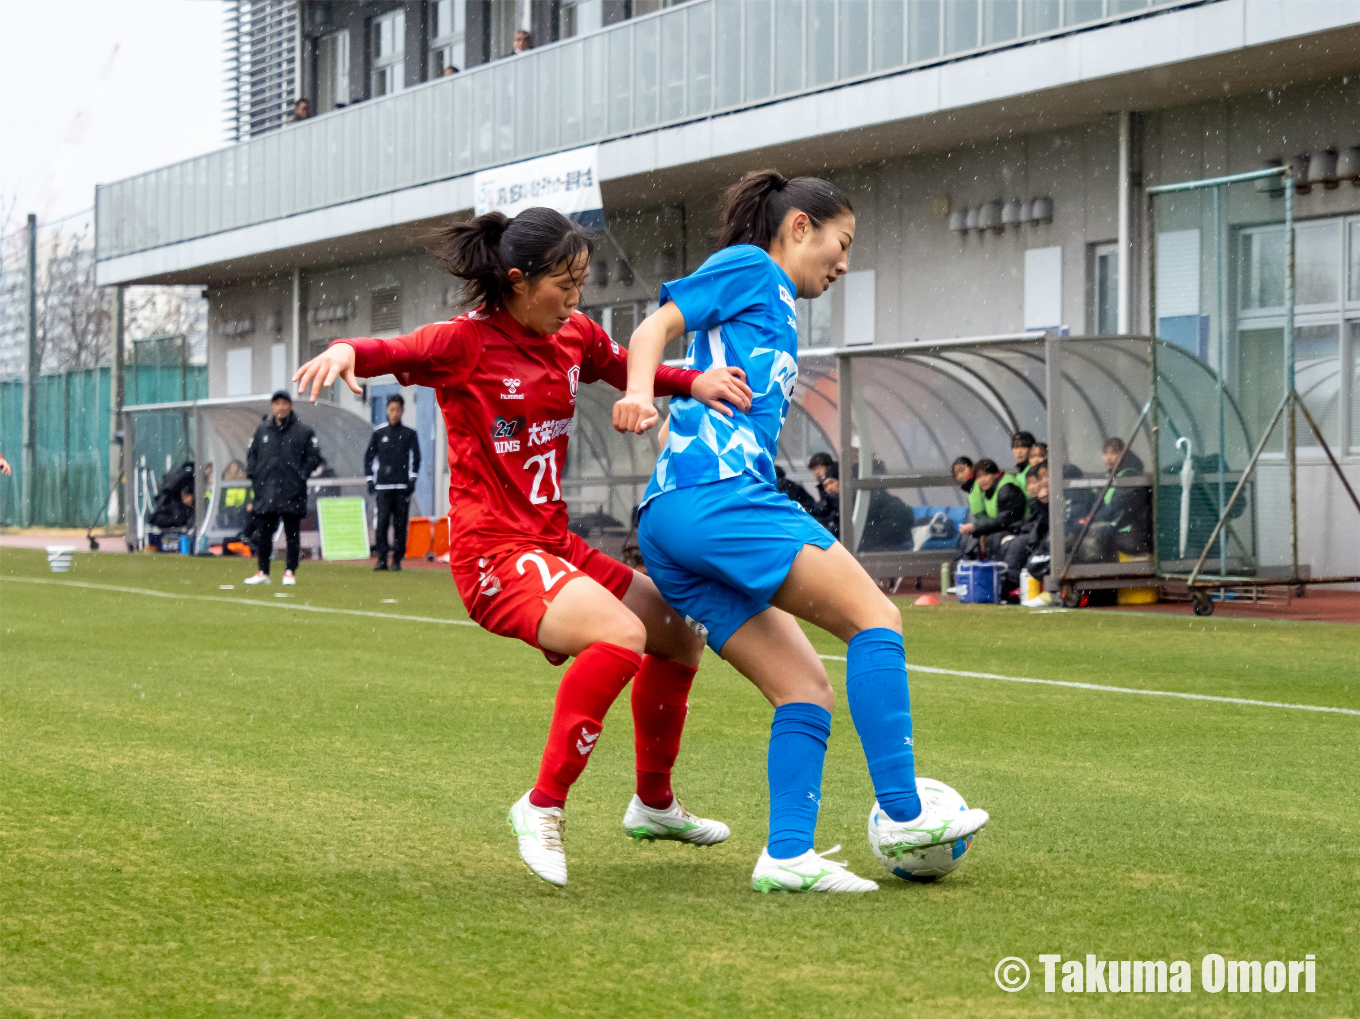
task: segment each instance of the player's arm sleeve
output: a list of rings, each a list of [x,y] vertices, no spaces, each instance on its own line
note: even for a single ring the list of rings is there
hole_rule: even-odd
[[[419,385],[439,387],[459,384],[465,380],[481,347],[475,325],[464,319],[427,325],[409,334],[389,339],[367,338],[349,338],[333,341],[350,345],[355,351],[355,373],[363,379],[389,374],[394,374],[403,385]]]
[[[591,321],[592,335],[582,367],[582,383],[605,381],[619,391],[627,391],[627,351],[609,338],[599,325]],[[692,369],[663,365],[659,365],[654,376],[654,393],[657,397],[672,396],[690,396],[693,382],[701,373]]]
[[[762,303],[770,270],[768,256],[753,246],[743,246],[732,250],[732,254],[681,279],[663,284],[660,293],[660,304],[673,301],[682,313],[687,331],[705,331]]]

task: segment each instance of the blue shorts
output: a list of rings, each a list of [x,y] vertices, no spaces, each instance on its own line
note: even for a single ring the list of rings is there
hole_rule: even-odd
[[[668,604],[686,616],[686,620],[694,629],[705,628],[708,645],[717,653],[736,630],[749,619],[770,607],[769,600],[784,581],[794,560],[806,544],[828,549],[837,540],[803,509],[765,481],[744,475],[721,481],[669,491],[653,498],[641,511],[638,533],[640,548],[649,575]]]

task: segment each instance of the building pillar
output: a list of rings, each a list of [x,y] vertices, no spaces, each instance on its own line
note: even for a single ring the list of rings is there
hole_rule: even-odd
[[[1123,335],[1131,333],[1132,285],[1132,256],[1133,148],[1133,114],[1128,110],[1119,112],[1118,188],[1117,271],[1117,333]]]
[[[125,400],[125,288],[119,285],[114,291],[113,337],[110,363],[111,367],[110,390],[110,419],[109,478],[111,495],[106,525],[106,533],[125,517],[118,481],[124,470],[124,431],[122,411]]]
[[[36,387],[41,368],[37,336],[37,215],[29,213],[27,217],[27,336],[22,407],[21,488],[20,522],[22,527],[31,527],[34,482],[36,425]]]

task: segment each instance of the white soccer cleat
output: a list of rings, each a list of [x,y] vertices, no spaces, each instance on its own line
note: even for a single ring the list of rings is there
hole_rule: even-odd
[[[244,584],[250,586],[263,584],[267,585],[271,584],[271,577],[266,574],[259,573],[247,578],[243,582]]]
[[[837,845],[821,854],[811,849],[800,856],[790,859],[775,859],[769,855],[768,848],[763,849],[752,876],[752,890],[764,893],[779,891],[801,892],[856,893],[879,890],[877,883],[858,877],[848,870],[845,863],[826,859],[828,855],[839,851],[842,847]]]
[[[562,808],[539,808],[530,803],[528,792],[510,808],[507,819],[517,837],[520,856],[535,875],[554,885],[563,886],[567,883],[567,871],[563,840],[565,823]]]
[[[989,813],[980,809],[950,810],[947,803],[938,802],[927,787],[918,787],[921,793],[922,813],[909,821],[895,821],[884,813],[876,800],[870,815],[880,851],[884,856],[899,859],[914,851],[967,838],[977,832],[989,822]]]
[[[660,840],[672,840],[700,846],[714,845],[725,841],[730,835],[730,828],[721,822],[698,817],[686,810],[676,796],[668,809],[660,810],[650,807],[634,794],[622,822],[625,832],[636,842]]]
[[[296,585],[296,576],[290,571],[286,571],[282,578],[282,584],[285,586],[292,586]]]

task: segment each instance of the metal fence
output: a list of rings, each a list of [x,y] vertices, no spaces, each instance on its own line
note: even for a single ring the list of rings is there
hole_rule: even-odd
[[[36,382],[31,526],[82,527],[104,522],[113,481],[109,464],[111,414],[110,371],[108,367],[41,375]],[[23,458],[20,454],[23,428],[23,380],[0,381],[0,449],[12,465],[13,475],[0,478],[0,526],[18,526],[22,523]],[[132,392],[134,383],[147,399],[178,399],[186,389],[194,399],[206,394],[206,366],[175,367],[145,365],[126,369],[127,391]],[[160,445],[175,454],[181,449],[174,436],[161,436]]]
[[[698,0],[311,119],[221,150],[97,189],[97,256],[105,259],[441,180],[525,158],[735,110],[790,96],[1173,8],[1204,0],[871,0]]]

